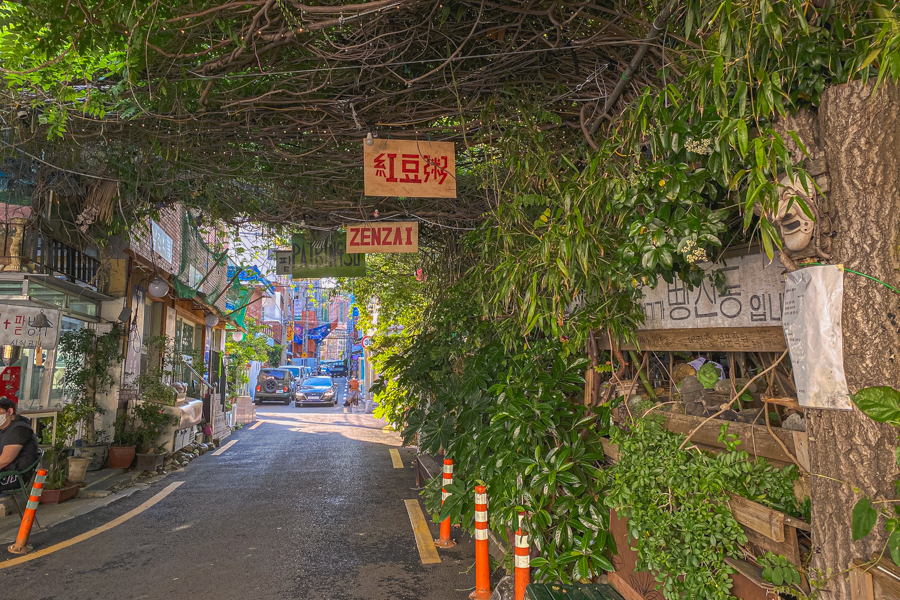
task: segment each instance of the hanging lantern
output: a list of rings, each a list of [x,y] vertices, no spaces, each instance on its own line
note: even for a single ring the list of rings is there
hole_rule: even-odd
[[[244,333],[239,330],[232,333],[232,337],[235,342],[239,342],[243,340],[244,338]]]
[[[148,293],[155,297],[164,297],[168,293],[169,287],[168,283],[157,274],[148,286]]]
[[[219,318],[217,315],[210,313],[205,317],[205,322],[208,327],[212,327],[216,326],[219,322]]]

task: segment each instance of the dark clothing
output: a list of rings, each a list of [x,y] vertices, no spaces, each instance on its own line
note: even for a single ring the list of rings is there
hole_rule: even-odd
[[[22,449],[12,464],[5,467],[0,467],[4,471],[21,471],[30,467],[37,459],[39,455],[39,450],[37,438],[31,427],[29,420],[17,414],[11,425],[0,431],[0,453],[6,445],[21,445]],[[1,478],[0,483],[0,490],[18,489],[18,483],[15,478]],[[31,475],[27,472],[26,478]]]

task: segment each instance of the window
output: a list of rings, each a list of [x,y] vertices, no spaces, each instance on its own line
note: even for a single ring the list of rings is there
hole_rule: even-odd
[[[58,350],[55,350],[56,355],[53,364],[53,369],[51,387],[49,397],[49,407],[62,406],[67,399],[63,397],[62,381],[66,367],[67,366],[63,357],[59,355]],[[65,333],[71,331],[77,331],[87,326],[86,322],[65,316],[61,316],[60,337]],[[43,367],[39,369],[43,374]]]

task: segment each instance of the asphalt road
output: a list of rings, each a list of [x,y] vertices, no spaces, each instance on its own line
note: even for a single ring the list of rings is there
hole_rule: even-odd
[[[225,441],[238,441],[218,457],[208,453],[143,491],[91,513],[32,535],[31,542],[36,550],[45,549],[102,526],[142,504],[174,482],[184,482],[156,504],[114,528],[37,559],[10,567],[0,562],[0,598],[88,600],[141,599],[245,600],[249,598],[361,600],[464,600],[474,585],[474,546],[467,539],[454,549],[440,550],[441,564],[422,564],[404,500],[417,498],[410,450],[400,449],[405,469],[393,468],[389,448],[399,448],[399,437],[369,415],[345,413],[343,408],[311,408],[266,404],[256,408],[260,426],[240,429]],[[437,526],[428,521],[432,536],[437,537]],[[0,561],[13,557],[0,548]]]

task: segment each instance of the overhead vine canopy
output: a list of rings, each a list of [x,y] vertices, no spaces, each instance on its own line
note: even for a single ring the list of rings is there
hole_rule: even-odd
[[[2,94],[8,109],[6,144],[62,168],[124,182],[136,191],[135,197],[165,201],[181,195],[209,205],[214,216],[278,223],[289,221],[335,227],[343,217],[366,218],[376,206],[384,216],[412,215],[446,224],[472,225],[497,203],[492,192],[482,186],[476,170],[491,157],[487,144],[513,126],[550,130],[557,148],[584,143],[581,124],[597,116],[650,27],[658,7],[644,3],[587,1],[392,0],[352,3],[329,0],[307,4],[285,0],[220,1],[23,0],[0,7],[0,54],[8,87]],[[367,135],[457,142],[460,197],[456,201],[371,199],[361,195],[362,141]],[[668,61],[664,45],[680,39],[672,34],[651,49],[644,63],[651,66],[628,81],[632,91],[657,81],[657,67]],[[537,121],[521,121],[523,106]]]

